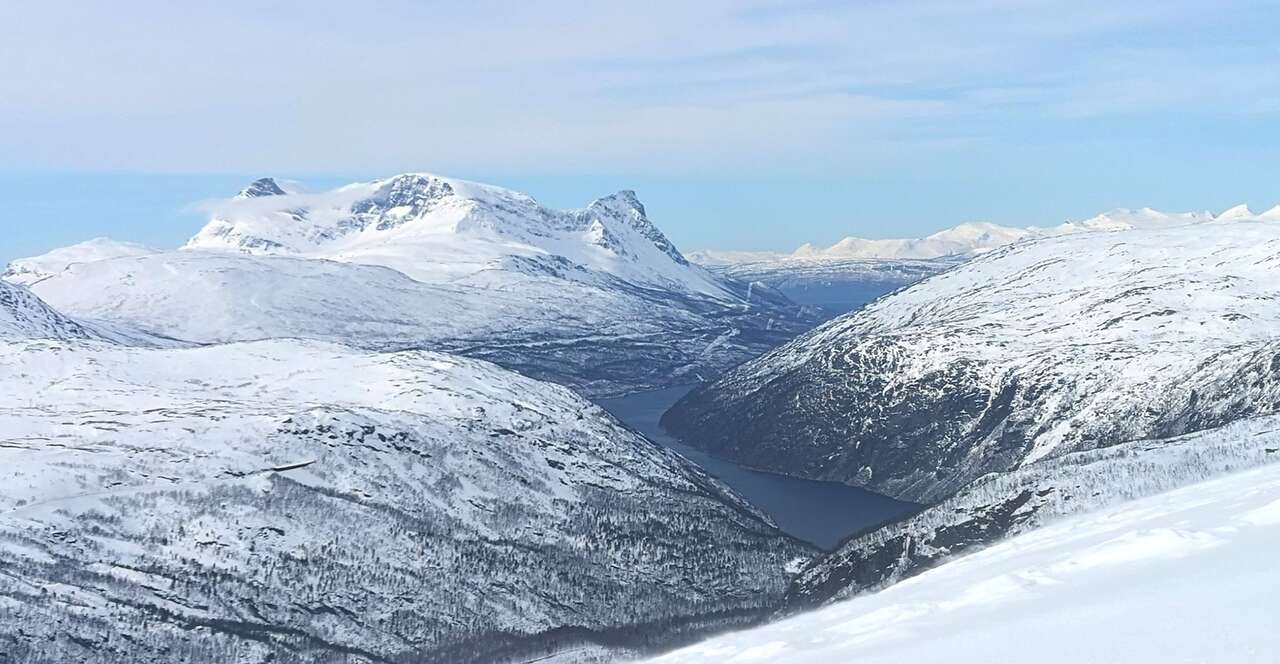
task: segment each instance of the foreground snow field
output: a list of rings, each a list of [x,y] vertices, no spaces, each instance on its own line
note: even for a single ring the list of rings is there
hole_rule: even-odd
[[[1274,555],[1280,548],[1280,464],[1273,464],[1060,522],[1011,539],[898,584],[886,590],[741,633],[727,635],[657,658],[663,664],[706,662],[786,662],[794,664],[945,662],[952,664],[1034,661],[1038,664],[1094,662],[1265,662],[1279,659],[1280,571]]]

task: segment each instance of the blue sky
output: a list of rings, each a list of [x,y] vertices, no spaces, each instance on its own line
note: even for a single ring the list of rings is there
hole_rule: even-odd
[[[99,235],[173,246],[200,228],[199,200],[231,194],[251,178],[270,173],[321,186],[409,171],[429,171],[513,186],[556,206],[576,206],[619,188],[636,188],[661,227],[683,248],[790,249],[804,242],[828,243],[849,234],[873,237],[916,235],[972,219],[1014,224],[1052,223],[1119,206],[1217,210],[1242,201],[1263,208],[1280,202],[1280,3],[1269,1],[781,2],[760,0],[622,3],[517,3],[139,2],[119,6],[87,2],[5,3],[0,12],[0,237],[0,261]]]

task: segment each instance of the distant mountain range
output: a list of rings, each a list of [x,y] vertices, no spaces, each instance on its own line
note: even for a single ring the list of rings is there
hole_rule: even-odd
[[[737,280],[771,286],[798,303],[817,306],[829,316],[857,309],[888,293],[944,271],[975,256],[1018,241],[1088,232],[1169,227],[1188,224],[1249,220],[1264,221],[1280,220],[1280,205],[1257,215],[1242,204],[1215,215],[1208,212],[1166,213],[1147,208],[1112,210],[1081,221],[1050,227],[1012,227],[982,222],[966,223],[917,239],[870,239],[847,237],[824,249],[807,243],[792,253],[706,250],[691,252],[689,258],[716,273]]]
[[[952,257],[969,257],[1021,240],[1092,231],[1108,231],[1171,226],[1195,223],[1249,220],[1262,221],[1280,221],[1280,204],[1261,213],[1254,212],[1242,203],[1215,215],[1209,212],[1166,213],[1149,208],[1117,208],[1081,221],[1068,221],[1053,227],[1013,227],[984,222],[964,223],[921,238],[891,239],[869,239],[849,236],[828,247],[805,244],[792,252],[704,250],[689,252],[688,257],[693,261],[710,267],[792,259],[890,259],[925,260]]]

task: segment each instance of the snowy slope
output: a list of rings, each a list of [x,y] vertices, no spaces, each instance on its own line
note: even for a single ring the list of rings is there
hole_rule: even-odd
[[[983,222],[965,223],[922,238],[892,239],[869,239],[848,237],[825,249],[807,244],[789,254],[774,252],[743,252],[708,250],[690,253],[690,259],[716,273],[741,281],[771,286],[798,303],[818,306],[833,316],[854,310],[884,295],[938,273],[975,256],[1012,243],[1074,233],[1171,227],[1200,223],[1251,220],[1260,221],[1280,219],[1280,205],[1258,216],[1244,206],[1236,206],[1216,216],[1208,213],[1165,213],[1148,208],[1111,210],[1082,221],[1070,221],[1055,227],[1009,227]]]
[[[524,378],[487,363],[428,352],[364,353],[329,344],[280,340],[180,349],[144,349],[94,341],[0,340],[0,615],[0,651],[16,661],[141,662],[202,661],[488,661],[569,649],[568,662],[604,652],[629,652],[716,626],[743,624],[782,595],[789,562],[812,551],[778,532],[762,515],[689,463],[623,428],[607,414],[564,388]]]
[[[40,256],[16,259],[9,263],[0,278],[11,283],[29,286],[41,280],[65,270],[70,265],[114,258],[147,255],[159,251],[136,243],[120,242],[101,237],[58,249]]]
[[[1280,569],[1274,563],[1274,553],[1280,546],[1280,463],[1209,481],[1062,522],[1011,539],[882,591],[741,633],[725,635],[654,660],[666,664],[705,662],[785,662],[796,664],[947,662],[955,664],[1032,661],[1044,664],[1274,661],[1280,645],[1274,617],[1280,612]]]
[[[1240,222],[1060,236],[998,249],[834,321],[692,393],[668,413],[663,424],[712,451],[770,470],[862,485],[895,496],[929,503],[945,497],[979,476],[1074,451],[1212,427],[1243,416],[1280,411],[1280,339],[1280,224]]]
[[[652,224],[632,192],[619,192],[579,210],[551,210],[516,192],[428,175],[406,175],[317,194],[291,193],[270,179],[257,181],[238,196],[219,205],[214,219],[182,250],[72,264],[35,284],[36,293],[58,308],[82,319],[121,323],[195,343],[239,341],[288,336],[341,342],[371,349],[438,348],[487,359],[530,375],[567,384],[594,396],[616,394],[708,378],[811,327],[819,318],[772,290],[725,279],[687,262]]]
[[[0,340],[24,338],[89,339],[98,337],[94,330],[55,311],[24,287],[11,284],[0,281]]]
[[[1013,470],[984,476],[946,500],[900,522],[851,538],[834,552],[811,563],[793,583],[784,602],[784,611],[793,612],[882,588],[1010,536],[1027,532],[1070,515],[1083,513],[1269,463],[1280,462],[1280,416],[1270,415],[1237,420],[1223,426],[1176,437],[1135,441],[1048,459]]]
[[[544,207],[528,195],[497,187],[427,174],[410,173],[372,182],[352,184],[324,193],[286,193],[270,179],[259,180],[235,198],[218,206],[211,222],[189,241],[186,248],[309,256],[392,267],[420,281],[431,283],[451,281],[499,266],[502,261],[520,257],[538,263],[569,263],[580,269],[584,279],[603,274],[632,284],[736,301],[736,297],[702,269],[691,265],[649,220],[634,192],[622,191],[595,201],[580,210],[555,210]]]

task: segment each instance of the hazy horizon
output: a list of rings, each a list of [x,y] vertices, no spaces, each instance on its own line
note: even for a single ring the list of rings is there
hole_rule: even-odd
[[[457,6],[395,1],[352,12],[344,3],[144,3],[128,15],[84,2],[0,7],[0,55],[11,65],[0,83],[2,196],[0,261],[101,235],[172,247],[201,226],[188,207],[200,199],[232,195],[244,181],[269,174],[327,184],[424,170],[512,187],[555,207],[574,207],[619,188],[637,189],[663,231],[682,249],[784,250],[852,235],[872,238],[918,236],[968,220],[1011,225],[1052,224],[1117,207],[1215,211],[1244,201],[1263,208],[1280,201],[1273,147],[1280,138],[1280,55],[1271,30],[1280,14],[1275,2],[1041,2],[795,3],[733,2],[513,6],[496,2]]]

